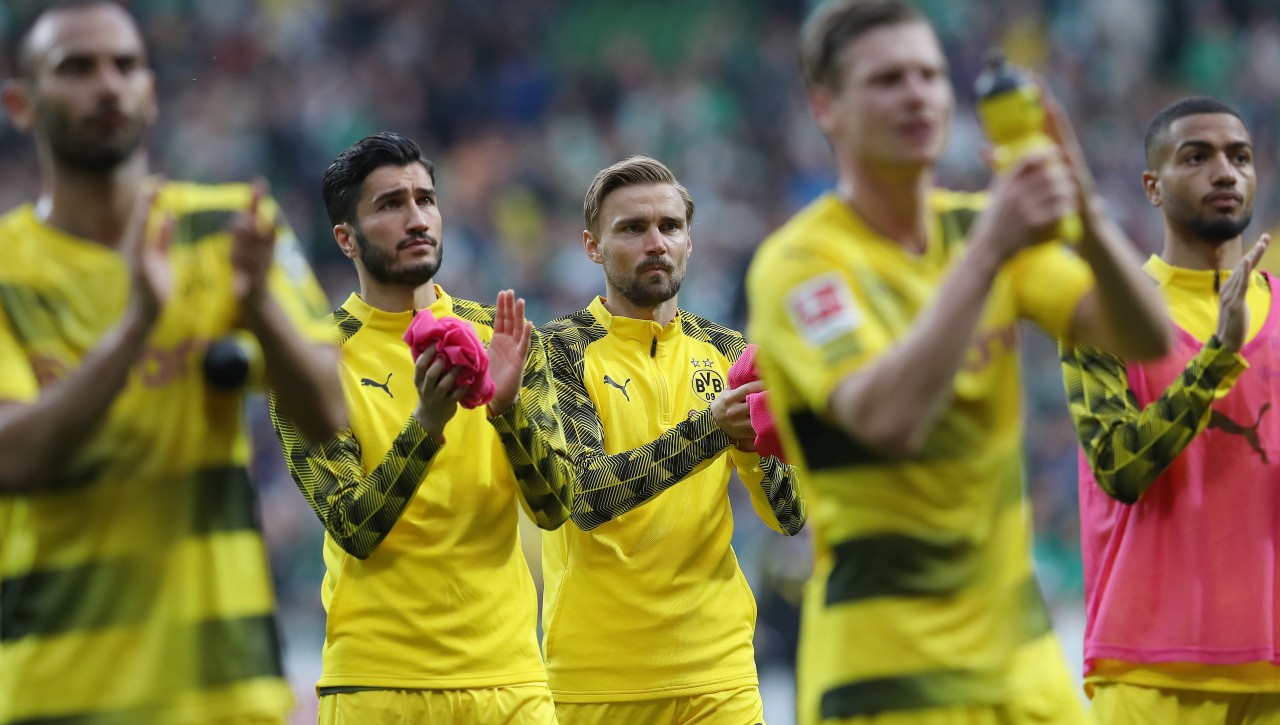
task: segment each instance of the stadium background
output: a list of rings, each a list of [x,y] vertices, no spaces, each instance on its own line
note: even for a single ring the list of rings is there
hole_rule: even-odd
[[[454,295],[490,302],[507,285],[525,297],[536,324],[580,308],[602,289],[600,270],[581,253],[581,199],[595,171],[632,153],[648,153],[668,163],[697,200],[693,256],[681,305],[740,330],[744,323],[742,276],[756,243],[834,180],[827,147],[809,117],[795,61],[798,24],[812,3],[801,0],[647,2],[635,0],[134,0],[158,77],[161,118],[149,141],[155,168],[170,177],[220,182],[266,175],[312,260],[318,276],[336,306],[358,282],[333,242],[319,200],[319,181],[329,159],[365,133],[389,128],[416,138],[435,161],[445,223],[445,261],[438,280]],[[1146,121],[1165,103],[1189,93],[1209,93],[1237,107],[1254,133],[1260,188],[1250,240],[1275,220],[1279,185],[1272,182],[1280,88],[1280,3],[1257,0],[921,0],[947,50],[958,98],[951,142],[939,175],[944,184],[973,190],[986,184],[970,88],[989,45],[1002,44],[1014,60],[1041,70],[1075,121],[1104,194],[1144,255],[1159,248],[1161,223],[1140,192],[1141,138]],[[1073,666],[1079,668],[1082,596],[1075,494],[1075,439],[1065,408],[1053,345],[1030,329],[1024,334],[1028,484],[1033,504],[1040,579]],[[261,405],[253,413],[263,517],[278,587],[290,675],[300,696],[299,722],[312,722],[324,616],[318,598],[321,528],[288,477]],[[735,547],[759,600],[758,656],[769,723],[790,723],[798,597],[808,569],[808,540],[782,540],[760,524],[738,489]],[[0,208],[33,198],[38,178],[32,145],[6,122],[0,125]],[[0,0],[0,21],[7,39],[30,0]],[[540,580],[536,529],[525,538],[536,580]]]

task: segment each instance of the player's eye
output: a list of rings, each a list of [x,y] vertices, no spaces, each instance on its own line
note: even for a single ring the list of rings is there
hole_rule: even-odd
[[[91,58],[79,56],[74,56],[66,59],[58,66],[59,72],[70,75],[85,75],[93,71],[94,64]]]

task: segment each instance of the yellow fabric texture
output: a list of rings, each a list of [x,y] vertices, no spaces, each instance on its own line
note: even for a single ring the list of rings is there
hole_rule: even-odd
[[[557,703],[556,709],[559,725],[615,725],[623,723],[659,723],[674,725],[694,724],[703,725],[764,725],[763,705],[758,688],[754,686],[745,686],[730,690],[670,699],[607,703]]]
[[[683,697],[757,685],[754,657],[755,602],[732,548],[733,518],[727,490],[731,469],[736,468],[763,520],[776,530],[793,535],[804,522],[804,510],[792,487],[791,469],[772,458],[731,450],[731,441],[714,423],[708,405],[724,389],[727,370],[746,345],[740,334],[683,311],[668,325],[611,315],[598,297],[586,310],[543,326],[570,456],[581,463],[573,497],[574,524],[543,535],[544,648],[552,691],[558,703],[612,702]]]
[[[919,710],[896,710],[877,715],[822,720],[820,725],[1078,725],[1086,721],[1085,710],[1074,685],[1074,679],[1066,667],[1056,639],[1053,635],[1046,635],[1024,647],[1017,654],[1013,669],[1014,692],[1008,700],[999,704],[955,705]],[[802,725],[809,725],[802,719]]]
[[[1214,288],[1215,276],[1220,286],[1227,283],[1232,271],[1193,270],[1171,266],[1158,256],[1152,255],[1143,268],[1157,283],[1163,295],[1174,323],[1200,341],[1206,341],[1216,332],[1219,315],[1219,297]],[[1271,303],[1271,290],[1261,272],[1253,272],[1246,293],[1246,304],[1250,313],[1246,342],[1254,338],[1267,320]]]
[[[1134,663],[1103,659],[1095,662],[1085,685],[1097,701],[1096,691],[1102,683],[1115,682],[1151,688],[1224,693],[1280,692],[1280,668],[1265,662],[1236,665],[1206,665],[1194,663]],[[1206,341],[1216,332],[1219,312],[1219,298],[1215,288],[1215,271],[1177,268],[1154,254],[1144,265],[1144,270],[1155,279],[1163,295],[1173,322],[1198,340]],[[1254,338],[1265,323],[1270,312],[1272,291],[1261,273],[1255,271],[1246,292],[1249,321],[1246,343]],[[1247,362],[1237,354],[1232,356],[1240,365],[1217,389],[1217,398],[1226,395],[1237,376],[1247,368]],[[1112,691],[1123,702],[1132,702],[1128,688]],[[1230,278],[1230,270],[1216,273],[1219,286]],[[1117,718],[1129,704],[1117,704]]]
[[[895,460],[850,438],[828,420],[828,399],[839,381],[893,347],[923,309],[936,301],[936,291],[966,247],[967,230],[985,203],[983,196],[936,190],[931,194],[932,222],[926,251],[916,256],[874,231],[832,193],[817,199],[762,243],[748,272],[749,338],[760,346],[758,361],[771,392],[770,403],[815,527],[815,570],[804,599],[798,691],[800,711],[808,721],[973,704],[1001,704],[1011,698],[1010,664],[1021,647],[1047,633],[1050,625],[1031,570],[1029,519],[1023,499],[1021,395],[1017,348],[1019,319],[1030,319],[1055,336],[1067,337],[1074,310],[1094,283],[1088,266],[1072,251],[1058,244],[1037,245],[1017,255],[998,271],[950,400],[917,457]]]
[[[486,408],[460,409],[444,428],[444,446],[435,444],[411,415],[417,404],[413,359],[403,337],[415,313],[378,311],[353,293],[332,318],[341,340],[341,378],[351,426],[321,446],[309,442],[277,415],[272,415],[293,477],[326,528],[323,552],[327,570],[320,595],[328,615],[319,688],[355,686],[395,689],[463,689],[546,683],[546,676],[536,638],[537,594],[518,539],[518,508],[523,502],[520,489],[496,427],[486,418]],[[438,318],[453,316],[468,320],[486,345],[492,337],[493,308],[450,297],[437,286],[438,299],[429,309]],[[554,523],[563,522],[567,513],[562,507]]]
[[[1089,712],[1089,722],[1101,725],[1149,725],[1168,723],[1183,725],[1280,725],[1280,695],[1273,692],[1256,694],[1235,694],[1159,688],[1118,683],[1098,683]]]
[[[156,204],[176,222],[169,257],[174,279],[172,294],[127,381],[99,427],[72,453],[60,478],[41,491],[0,500],[0,722],[41,719],[180,723],[281,716],[293,702],[281,672],[271,579],[259,526],[256,495],[247,473],[250,446],[243,420],[244,391],[222,391],[205,383],[202,367],[206,346],[233,332],[236,322],[227,222],[251,201],[247,185],[208,186],[171,182],[163,187]],[[129,272],[119,252],[44,225],[28,205],[0,218],[5,260],[0,267],[0,399],[31,401],[47,386],[73,371],[123,314],[130,289]],[[269,290],[295,325],[313,342],[332,341],[324,321],[325,300],[288,229],[281,220]],[[275,203],[266,202],[262,213],[275,214]]]
[[[557,725],[555,706],[546,685],[525,685],[508,687],[458,690],[373,690],[327,695],[320,698],[318,725],[405,725],[410,723],[464,725],[487,725],[498,723],[505,725]]]

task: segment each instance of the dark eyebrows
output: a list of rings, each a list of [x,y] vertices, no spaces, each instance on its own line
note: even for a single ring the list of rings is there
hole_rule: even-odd
[[[1216,147],[1208,141],[1197,139],[1190,139],[1180,143],[1174,150],[1175,155],[1181,152],[1186,148],[1193,148],[1197,150],[1212,150]],[[1248,141],[1241,140],[1231,142],[1225,145],[1224,149],[1230,151],[1244,149],[1253,150],[1252,144]]]
[[[402,187],[396,187],[376,195],[371,199],[371,203],[375,205],[379,204],[385,200],[409,194],[413,196],[424,195],[428,196],[431,200],[436,200],[436,193],[435,189],[428,189],[421,187],[412,188]]]

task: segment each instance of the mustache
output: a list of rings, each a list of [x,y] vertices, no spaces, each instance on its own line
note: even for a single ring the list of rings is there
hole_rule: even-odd
[[[637,266],[636,271],[638,273],[657,269],[667,272],[674,272],[674,264],[664,258],[656,258],[647,261]]]
[[[1243,195],[1239,192],[1231,188],[1218,188],[1202,197],[1202,201],[1208,202],[1216,198],[1229,198],[1238,202],[1243,203]]]
[[[413,244],[423,242],[427,242],[433,246],[438,246],[439,242],[438,238],[431,234],[426,232],[421,232],[407,237],[398,242],[395,249],[399,251]]]

